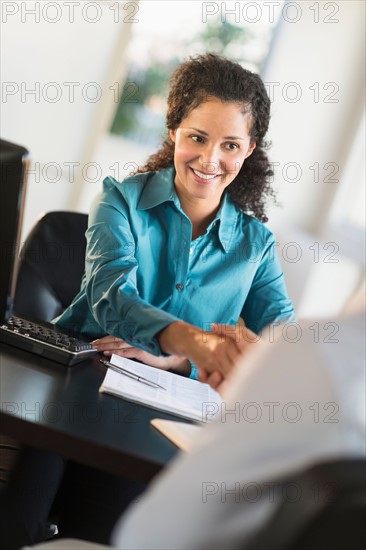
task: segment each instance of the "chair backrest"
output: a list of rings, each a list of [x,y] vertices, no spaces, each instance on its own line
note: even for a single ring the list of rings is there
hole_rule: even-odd
[[[14,308],[15,313],[29,316],[35,319],[49,321],[61,313],[70,303],[79,290],[84,270],[86,242],[85,236],[88,216],[80,213],[59,211],[46,213],[35,225],[28,236],[21,250]]]
[[[346,548],[357,550],[365,548],[366,542],[366,461],[362,459],[350,459],[331,462],[317,465],[310,468],[301,474],[286,480],[282,487],[293,483],[299,497],[294,500],[285,499],[283,503],[265,526],[254,537],[244,548],[248,550],[323,550],[342,550]]]

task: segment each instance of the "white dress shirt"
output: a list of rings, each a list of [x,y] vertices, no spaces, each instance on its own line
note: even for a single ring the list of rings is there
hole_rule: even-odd
[[[225,545],[228,535],[240,534],[243,541],[255,533],[275,510],[279,502],[274,490],[280,480],[313,464],[336,458],[365,456],[365,322],[363,314],[344,319],[311,321],[281,333],[275,343],[270,342],[270,332],[264,333],[262,349],[242,360],[233,373],[223,407],[214,421],[204,426],[191,453],[181,454],[156,478],[142,498],[121,519],[114,530],[113,543],[119,549],[197,549]],[[301,498],[301,487],[286,487],[286,499]]]

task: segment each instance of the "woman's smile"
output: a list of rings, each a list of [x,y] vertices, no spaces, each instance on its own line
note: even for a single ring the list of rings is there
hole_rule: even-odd
[[[199,170],[192,167],[190,167],[193,173],[194,179],[199,183],[208,184],[212,182],[215,179],[222,176],[224,174],[218,173],[217,174],[210,172],[212,173],[205,173]]]

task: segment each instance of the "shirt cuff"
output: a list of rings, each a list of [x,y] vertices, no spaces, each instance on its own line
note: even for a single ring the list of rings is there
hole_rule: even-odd
[[[189,362],[191,367],[191,371],[189,377],[190,378],[196,380],[198,380],[198,370],[195,366],[190,360]]]
[[[179,318],[155,307],[145,304],[142,301],[129,309],[121,324],[115,321],[107,329],[107,334],[112,334],[124,340],[133,346],[142,349],[147,352],[157,356],[169,356],[160,347],[156,334],[172,323],[180,320]]]

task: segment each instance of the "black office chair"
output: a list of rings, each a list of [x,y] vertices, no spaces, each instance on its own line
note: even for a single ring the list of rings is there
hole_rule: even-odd
[[[38,320],[49,321],[64,311],[79,290],[84,268],[85,253],[86,245],[85,232],[87,228],[87,215],[81,213],[57,211],[45,214],[36,224],[28,236],[21,250],[14,308],[16,313],[28,316]]]
[[[360,550],[366,547],[366,461],[362,459],[348,459],[319,464],[286,479],[276,487],[275,492],[283,502],[265,525],[248,541],[241,540],[240,536],[226,542],[228,548],[244,550]],[[296,490],[291,495],[291,487]]]
[[[86,214],[72,212],[56,211],[45,214],[35,225],[26,239],[21,251],[14,306],[15,313],[30,317],[35,320],[50,321],[63,312],[70,303],[79,290],[84,269],[86,243],[85,234],[88,218]],[[7,481],[9,473],[17,457],[19,448],[16,441],[0,433],[0,488]],[[54,527],[50,526],[49,537],[55,533]]]

